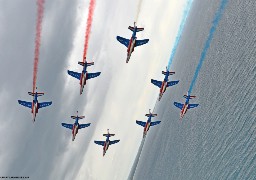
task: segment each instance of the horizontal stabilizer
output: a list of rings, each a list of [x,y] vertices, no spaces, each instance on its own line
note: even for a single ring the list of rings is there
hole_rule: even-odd
[[[77,119],[75,118],[81,119],[85,118],[85,116],[71,116],[72,119]]]
[[[86,64],[83,62],[78,62],[79,65],[84,66]]]
[[[32,102],[28,102],[19,100],[18,101],[19,104],[29,108],[32,108]]]
[[[114,136],[116,135],[114,134],[103,134],[103,136],[109,137]]]
[[[134,31],[134,27],[129,26],[128,29],[132,31]]]
[[[119,142],[121,140],[112,140],[114,141],[110,141],[109,145],[111,145]]]
[[[179,81],[169,81],[171,82],[167,82],[167,87],[168,87],[178,84]]]
[[[143,45],[149,42],[149,39],[145,39],[143,40],[136,40],[135,45],[135,47]]]
[[[91,66],[94,65],[94,62],[89,62],[91,63],[87,63],[87,66]]]
[[[40,103],[37,104],[39,104],[38,108],[43,108],[51,105],[53,103],[51,102],[44,102]]]
[[[189,95],[185,95],[182,97],[190,99],[196,98],[196,96]]]
[[[85,62],[78,62],[79,65],[84,66],[86,64],[88,66],[94,65],[94,62],[89,62],[91,63]]]
[[[196,107],[200,104],[189,104],[188,107],[188,109],[191,109]]]
[[[174,105],[180,109],[182,109],[184,105],[185,104],[177,103],[179,102],[174,102]]]
[[[30,92],[28,92],[29,95],[34,96],[35,96],[36,93]],[[43,93],[37,93],[38,98],[39,96],[43,96],[45,94]]]
[[[136,123],[141,126],[145,127],[146,123],[146,122],[136,120]]]
[[[154,126],[159,124],[160,123],[162,122],[160,121],[154,121],[156,122],[152,122],[151,121],[150,126]]]
[[[145,114],[145,116],[150,117],[151,116],[152,117],[156,117],[157,115],[158,114],[154,114],[150,113],[152,114]]]
[[[144,30],[144,28],[137,28],[136,32],[139,32]]]
[[[169,72],[162,71],[162,74],[166,75],[168,73],[168,75],[174,75],[176,73],[174,72]]]

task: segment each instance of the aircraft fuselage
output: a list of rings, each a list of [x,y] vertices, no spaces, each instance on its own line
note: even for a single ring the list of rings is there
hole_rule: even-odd
[[[37,101],[33,101],[32,104],[32,110],[33,118],[33,122],[35,122],[36,114],[38,111],[38,102]]]
[[[129,60],[131,55],[134,50],[135,45],[136,41],[136,36],[134,39],[133,36],[130,40],[129,45],[127,49],[127,59],[126,63],[128,63]]]
[[[180,115],[180,118],[183,118],[188,109],[188,104],[185,103],[182,108]]]
[[[78,125],[74,124],[72,130],[72,140],[73,142],[75,138],[77,133],[78,133]]]
[[[109,141],[107,141],[104,143],[103,152],[103,157],[108,149],[109,145]]]
[[[84,86],[86,85],[87,72],[84,73],[84,71],[82,71],[80,81],[80,94],[82,94]]]
[[[144,128],[143,137],[143,139],[146,135],[148,130],[149,130],[150,126],[150,122],[147,122]]]
[[[167,84],[167,82],[163,81],[160,89],[159,97],[158,101],[159,99],[159,102],[162,96],[166,90]]]

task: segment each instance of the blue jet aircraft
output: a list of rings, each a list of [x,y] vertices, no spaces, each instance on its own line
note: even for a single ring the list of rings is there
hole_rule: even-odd
[[[192,96],[187,93],[187,95],[182,96],[186,99],[185,104],[177,103],[179,102],[174,102],[174,105],[180,109],[181,109],[180,116],[180,120],[183,118],[188,109],[191,109],[196,107],[200,104],[189,104],[189,100],[194,98],[197,96]]]
[[[147,122],[144,122],[136,120],[136,123],[139,125],[144,127],[143,136],[143,138],[145,138],[147,134],[147,132],[151,126],[153,126],[158,124],[162,121],[157,121],[153,122],[152,123],[151,118],[157,116],[157,114],[153,114],[150,112],[150,108],[149,110],[149,114],[145,114],[145,116],[149,117],[148,118]]]
[[[176,73],[174,72],[170,72],[166,66],[166,73],[165,71],[161,71],[163,72],[161,73],[165,75],[165,77],[163,81],[159,81],[152,79],[151,78],[151,83],[160,88],[160,91],[158,100],[160,101],[160,100],[162,96],[166,90],[166,88],[174,85],[178,84],[179,81],[169,81],[168,83],[169,77],[169,75],[172,75]]]
[[[110,141],[109,137],[110,139],[110,137],[115,135],[116,134],[111,134],[109,133],[109,129],[107,129],[107,134],[103,134],[104,137],[105,135],[106,139],[105,141],[94,141],[95,144],[103,146],[103,156],[104,156],[109,147],[109,145],[111,145],[119,142],[121,140],[116,140]]]
[[[77,116],[71,116],[72,119],[75,119],[75,123],[74,124],[70,124],[62,123],[63,128],[64,127],[72,130],[72,140],[73,142],[76,136],[76,133],[77,135],[79,129],[85,128],[89,126],[90,126],[91,123],[85,124],[80,124],[79,125],[78,120],[85,118],[85,116],[78,116],[78,110],[77,112]]]
[[[127,57],[126,62],[127,64],[129,60],[131,55],[134,50],[134,47],[140,46],[145,44],[148,43],[149,39],[139,40],[137,40],[136,33],[137,32],[143,31],[145,29],[143,28],[139,28],[136,26],[136,22],[134,22],[134,27],[129,26],[129,27],[127,28],[133,32],[132,36],[130,40],[119,36],[116,37],[119,42],[127,47]]]
[[[69,71],[67,71],[69,75],[80,80],[80,95],[82,94],[84,86],[86,85],[86,80],[94,78],[100,75],[102,73],[100,72],[92,73],[88,73],[87,68],[89,66],[94,65],[94,62],[89,63],[85,61],[86,62],[78,62],[79,65],[83,66],[83,68],[82,73],[80,73],[67,70]]]
[[[40,103],[38,102],[38,98],[39,96],[43,96],[44,94],[45,93],[32,92],[28,92],[29,95],[33,96],[33,101],[31,102],[29,102],[18,100],[18,103],[26,107],[31,108],[31,112],[33,115],[33,122],[35,122],[36,114],[38,113],[38,109],[46,107],[51,105],[52,104],[52,100],[51,102],[44,102]]]

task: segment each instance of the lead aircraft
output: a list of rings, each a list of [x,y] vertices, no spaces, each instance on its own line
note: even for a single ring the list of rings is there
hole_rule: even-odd
[[[75,119],[75,123],[74,124],[70,124],[62,123],[63,128],[64,127],[72,130],[72,141],[74,141],[76,136],[76,133],[77,135],[79,129],[85,128],[89,126],[90,126],[91,123],[85,124],[80,124],[77,122],[81,119],[85,118],[85,116],[78,116],[78,110],[77,112],[77,116],[71,116],[72,119]]]
[[[109,133],[109,129],[107,129],[107,134],[103,134],[104,137],[105,135],[106,139],[105,141],[94,141],[95,144],[103,146],[103,156],[105,155],[107,150],[108,150],[110,144],[111,145],[119,142],[121,140],[116,140],[110,141],[109,137],[110,139],[110,137],[115,135],[116,134],[111,134]]]
[[[191,109],[196,107],[200,104],[189,104],[189,100],[194,98],[197,96],[193,96],[189,95],[189,93],[187,93],[187,95],[182,96],[186,99],[186,100],[184,104],[176,102],[174,102],[174,105],[180,109],[181,109],[180,116],[180,120],[183,118],[188,109]]]
[[[149,114],[145,114],[145,116],[149,117],[148,118],[147,122],[144,122],[136,120],[136,122],[139,126],[140,125],[144,127],[143,136],[143,138],[145,138],[147,134],[147,132],[151,126],[154,126],[160,123],[162,121],[157,121],[153,122],[151,121],[152,117],[158,116],[156,115],[158,114],[154,114],[150,112],[150,108],[149,110]]]
[[[126,62],[127,64],[129,60],[131,55],[134,50],[134,47],[140,46],[145,44],[148,43],[149,39],[139,40],[137,40],[136,33],[144,30],[144,28],[139,28],[136,26],[136,22],[134,22],[134,27],[129,26],[128,29],[132,31],[133,33],[131,38],[129,39],[131,40],[118,36],[116,37],[119,42],[127,47],[127,57]]]
[[[90,79],[94,78],[100,75],[102,73],[100,72],[92,73],[88,73],[87,68],[89,66],[94,65],[94,62],[92,62],[88,63],[85,58],[85,62],[78,62],[79,65],[83,66],[83,69],[81,73],[70,71],[69,70],[67,71],[69,75],[80,80],[80,95],[82,94],[85,84],[86,86],[86,82],[89,78]]]
[[[152,79],[151,78],[151,83],[160,88],[159,96],[158,100],[160,101],[160,100],[162,96],[166,90],[166,88],[174,85],[178,84],[179,81],[169,81],[168,83],[169,77],[169,75],[172,75],[176,73],[174,72],[170,72],[166,66],[166,71],[162,71],[162,74],[165,75],[165,76],[163,81],[159,81]]]
[[[31,108],[31,113],[33,114],[33,118],[32,121],[35,122],[36,114],[38,113],[38,109],[46,107],[51,105],[52,104],[52,100],[51,102],[44,102],[40,103],[38,102],[38,98],[39,96],[43,96],[44,94],[45,93],[37,92],[28,92],[29,95],[33,96],[33,98],[32,102],[28,102],[20,100],[18,100],[18,103],[26,107]]]

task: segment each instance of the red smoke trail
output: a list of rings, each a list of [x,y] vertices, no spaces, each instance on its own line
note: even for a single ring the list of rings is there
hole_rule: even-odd
[[[38,68],[39,54],[41,38],[41,30],[43,14],[43,7],[45,0],[37,0],[37,13],[36,30],[35,47],[34,56],[34,60],[33,77],[33,93],[35,90],[36,86],[37,74]]]
[[[83,62],[85,62],[85,60],[87,53],[88,46],[89,40],[91,29],[93,17],[93,13],[95,8],[95,4],[96,0],[90,0],[89,8],[89,12],[88,15],[86,28],[85,39],[84,49]]]

